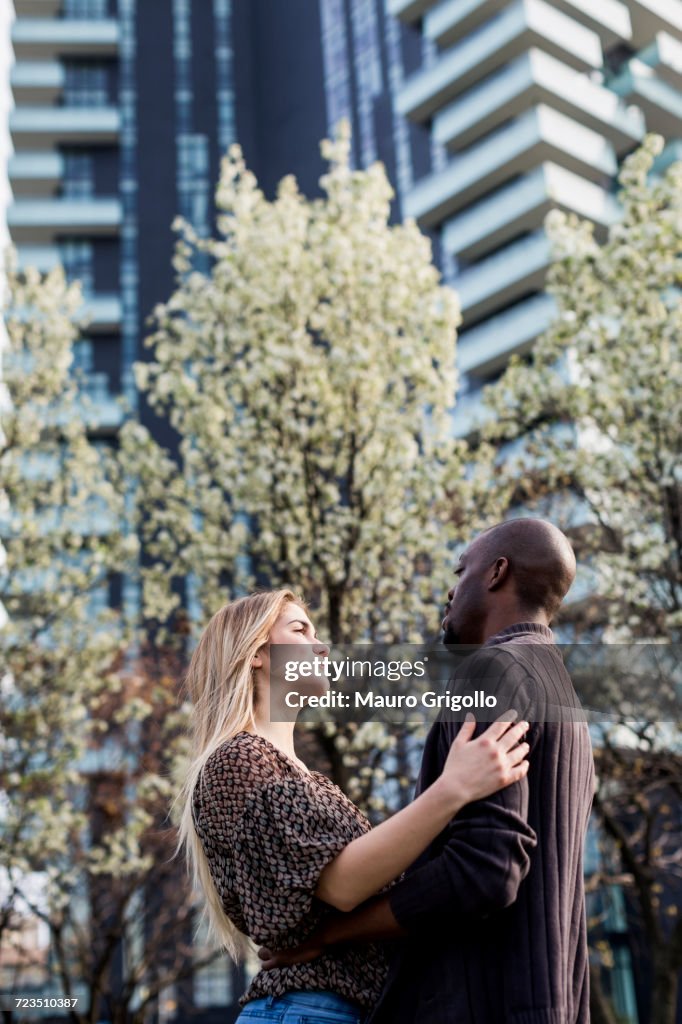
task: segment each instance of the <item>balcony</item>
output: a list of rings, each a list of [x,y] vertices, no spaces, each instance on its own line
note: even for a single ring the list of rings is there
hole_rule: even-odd
[[[89,320],[88,331],[90,335],[97,333],[116,331],[120,328],[122,317],[121,299],[116,295],[108,295],[96,294],[85,297],[83,307],[84,316]]]
[[[116,199],[95,198],[91,199],[19,199],[9,206],[7,214],[7,223],[13,241],[16,245],[49,242],[62,235],[110,236],[118,234],[122,219],[121,203]]]
[[[14,197],[47,195],[56,193],[61,184],[64,172],[64,161],[61,155],[55,152],[44,151],[40,152],[23,152],[12,155],[8,162],[8,174]]]
[[[428,9],[433,6],[436,0],[388,0],[387,5],[388,14],[407,23],[412,23],[417,21],[422,18]]]
[[[396,106],[399,113],[416,121],[427,121],[443,105],[496,70],[535,46],[580,71],[601,67],[602,54],[598,36],[554,9],[542,0],[517,0],[514,4],[503,11],[477,33],[441,54],[433,65],[417,72],[408,78],[397,96]]]
[[[517,116],[536,103],[543,102],[602,134],[611,141],[617,154],[627,153],[641,140],[645,131],[644,117],[638,111],[627,108],[612,91],[591,81],[587,76],[568,67],[561,62],[534,48],[435,114],[433,121],[434,140],[454,150],[462,149],[512,117]]]
[[[10,111],[10,129],[15,149],[46,148],[51,146],[77,143],[108,144],[116,142],[120,129],[120,114],[116,107],[23,107]]]
[[[633,29],[632,36],[633,45],[638,48],[648,45],[658,32],[668,32],[678,39],[682,39],[682,0],[628,0]]]
[[[503,367],[513,352],[526,352],[541,333],[547,329],[556,313],[556,304],[552,297],[543,293],[531,298],[466,331],[460,335],[457,345],[457,365],[461,373],[470,373],[474,376],[487,376]]]
[[[632,36],[632,24],[627,4],[618,0],[592,0],[546,0],[556,8],[597,33],[604,48],[609,48],[619,43],[631,41]]]
[[[65,73],[63,65],[56,61],[21,61],[13,65],[10,74],[10,82],[15,102],[18,106],[27,103],[33,104],[40,103],[45,105],[54,104],[63,89],[65,81]]]
[[[423,25],[423,34],[442,48],[450,46],[463,38],[486,21],[498,15],[508,4],[508,0],[444,0],[425,14]]]
[[[19,269],[24,270],[29,267],[33,267],[42,273],[47,273],[60,263],[60,254],[57,245],[21,245],[17,247],[17,260]]]
[[[638,58],[634,58],[629,61],[625,71],[609,83],[614,92],[640,107],[645,116],[648,130],[658,132],[666,138],[674,138],[682,135],[682,93],[658,76],[655,69]]]
[[[434,226],[497,187],[547,161],[556,163],[580,176],[599,183],[617,172],[617,161],[612,148],[602,136],[545,105],[541,104],[492,134],[441,171],[418,182],[405,198],[403,215],[416,218],[424,227]]]
[[[674,88],[682,91],[682,43],[666,33],[658,33],[653,42],[638,55],[639,59],[647,65],[655,69],[658,77]]]
[[[119,44],[119,29],[116,19],[72,19],[23,17],[17,17],[12,26],[11,37],[16,61],[49,60],[64,56],[86,56],[91,58],[116,55]]]
[[[544,230],[538,230],[530,235],[512,243],[461,274],[457,281],[457,289],[460,299],[464,326],[475,320],[479,320],[516,301],[524,295],[541,290],[544,286],[547,269],[551,261],[551,247]]]
[[[458,259],[469,261],[477,259],[517,236],[541,227],[549,210],[554,207],[574,212],[595,224],[597,236],[604,237],[607,228],[620,216],[619,206],[615,197],[601,187],[555,164],[548,162],[469,207],[445,223],[442,234],[442,246]]]
[[[486,21],[496,16],[507,4],[508,0],[447,0],[426,13],[424,20],[424,34],[442,48],[452,45],[477,28]],[[560,0],[546,0],[550,5],[577,22],[593,31],[598,35],[603,46],[608,47],[631,38],[631,21],[626,5],[619,0]]]

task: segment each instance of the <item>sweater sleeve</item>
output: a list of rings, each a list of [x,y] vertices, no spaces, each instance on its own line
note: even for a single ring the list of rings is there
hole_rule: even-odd
[[[529,786],[527,776],[518,782],[498,791],[485,799],[469,803],[452,819],[435,842],[429,855],[392,888],[388,896],[392,911],[401,926],[408,930],[426,927],[437,917],[457,913],[485,916],[514,902],[520,885],[530,869],[533,851],[537,845],[537,835],[528,822]],[[492,659],[478,659],[478,664],[471,674],[471,686],[477,686],[482,672],[488,679],[487,692],[505,692],[504,706],[517,709],[520,717],[528,716],[529,705],[528,680],[506,665],[494,667]],[[462,724],[452,721],[440,721],[437,738],[441,766]],[[530,744],[529,771],[533,772],[532,751],[542,725],[531,720],[531,726],[525,738]],[[489,726],[490,722],[478,722],[475,731],[476,737]]]

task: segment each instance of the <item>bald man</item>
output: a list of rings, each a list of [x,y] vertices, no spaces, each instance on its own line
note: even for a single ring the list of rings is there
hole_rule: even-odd
[[[455,570],[458,582],[450,592],[442,625],[446,645],[475,645],[459,662],[449,689],[462,693],[483,689],[499,700],[490,717],[497,717],[501,707],[513,707],[532,724],[528,734],[530,768],[525,778],[488,798],[465,806],[392,888],[348,913],[332,917],[307,945],[280,955],[260,951],[267,967],[316,956],[325,944],[389,939],[390,969],[382,995],[367,1024],[589,1024],[589,986],[583,874],[583,846],[594,792],[594,767],[589,733],[550,626],[576,574],[575,557],[567,537],[549,522],[525,517],[505,522],[481,533],[463,553]],[[415,798],[441,774],[445,759],[461,724],[442,712],[427,735]],[[478,733],[488,726],[479,713]]]

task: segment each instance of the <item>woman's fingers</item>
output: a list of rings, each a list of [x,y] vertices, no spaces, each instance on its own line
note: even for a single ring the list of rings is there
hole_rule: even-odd
[[[504,711],[498,718],[494,720],[486,730],[486,735],[491,739],[496,740],[504,734],[509,728],[511,724],[518,716],[516,710],[512,708]]]
[[[529,728],[529,722],[524,720],[516,724],[507,730],[500,739],[500,744],[504,750],[509,751],[520,741]]]
[[[512,765],[517,765],[526,757],[530,749],[528,742],[523,742],[507,753],[509,760]]]
[[[472,713],[468,712],[462,724],[454,742],[460,745],[469,741],[473,736],[476,726],[476,720]]]

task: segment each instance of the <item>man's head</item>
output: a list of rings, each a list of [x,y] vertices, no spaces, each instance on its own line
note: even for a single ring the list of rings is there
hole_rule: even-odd
[[[502,628],[523,621],[534,621],[550,625],[575,577],[576,563],[574,552],[566,536],[554,525],[542,519],[521,518],[503,522],[479,534],[463,553],[455,572],[459,581],[448,593],[449,600],[443,624],[445,644],[479,644]]]

